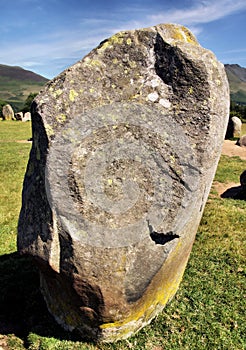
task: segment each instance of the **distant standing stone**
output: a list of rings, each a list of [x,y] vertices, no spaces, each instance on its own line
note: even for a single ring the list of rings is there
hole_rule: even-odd
[[[3,106],[2,110],[3,120],[13,120],[15,119],[14,114],[14,112],[11,106],[12,105],[7,104]]]
[[[23,122],[31,121],[31,113],[30,112],[26,112],[23,117],[22,119],[22,123]]]
[[[23,117],[23,112],[19,112],[15,114],[15,119],[18,121],[22,121]]]
[[[232,116],[233,130],[233,137],[240,137],[241,133],[242,122],[241,122],[240,118],[239,118],[235,116],[233,118]]]
[[[34,257],[40,271],[42,292],[50,311],[58,322],[65,328],[98,341],[114,341],[130,336],[150,322],[174,295],[182,278],[217,166],[228,121],[229,109],[229,88],[224,67],[211,52],[202,48],[192,34],[183,26],[166,24],[138,30],[121,32],[104,41],[79,62],[66,70],[47,85],[43,92],[37,96],[32,106],[33,144],[23,186],[23,200],[18,229],[18,251]]]

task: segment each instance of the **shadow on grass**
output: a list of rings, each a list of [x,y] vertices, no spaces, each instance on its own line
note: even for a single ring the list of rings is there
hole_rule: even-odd
[[[221,198],[229,198],[233,199],[246,200],[246,191],[245,187],[241,186],[236,186],[228,189],[223,193],[221,194]]]
[[[39,274],[31,259],[27,257],[21,256],[17,253],[8,254],[0,256],[0,334],[13,334],[27,342],[27,336],[31,333],[35,333],[41,336],[54,337],[63,340],[76,340],[76,335],[66,332],[58,326],[48,311],[39,289]]]

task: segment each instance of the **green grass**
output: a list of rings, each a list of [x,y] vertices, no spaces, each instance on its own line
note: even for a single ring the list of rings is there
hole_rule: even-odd
[[[246,123],[244,123],[242,124],[241,135],[245,135],[246,133]]]
[[[223,183],[233,182],[237,183],[240,182],[239,179],[240,175],[246,168],[246,164],[245,160],[241,160],[240,158],[236,156],[232,157],[229,157],[222,155],[220,159],[216,174],[214,180]]]
[[[78,341],[75,336],[62,330],[53,320],[47,311],[39,290],[39,280],[38,273],[31,260],[25,257],[20,257],[15,251],[16,227],[20,205],[21,188],[29,151],[30,145],[14,142],[17,138],[22,139],[30,138],[30,125],[16,122],[0,122],[1,148],[2,155],[0,164],[1,176],[1,195],[1,223],[0,283],[0,334],[7,334],[9,349],[50,350],[121,350],[125,349],[144,350],[199,350],[203,349],[216,350],[241,350],[246,349],[246,325],[245,316],[246,302],[245,257],[246,249],[244,233],[246,225],[246,202],[242,200],[223,199],[215,195],[209,197],[183,280],[176,295],[163,311],[151,324],[129,339],[112,344],[103,344],[99,345]],[[246,162],[236,157],[230,158],[222,155],[217,171],[216,181],[223,182],[238,181],[240,174],[246,167]]]
[[[0,187],[1,199],[0,222],[0,254],[14,252],[16,249],[16,245],[15,241],[18,216],[21,204],[21,196],[22,184],[26,167],[28,156],[30,149],[30,143],[20,143],[16,141],[26,140],[31,137],[31,127],[30,123],[14,122],[5,121],[0,123],[0,152],[1,156],[0,161]]]

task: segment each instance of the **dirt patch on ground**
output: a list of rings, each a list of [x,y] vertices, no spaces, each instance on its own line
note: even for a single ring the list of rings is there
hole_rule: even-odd
[[[33,141],[29,140],[17,140],[14,142],[23,143],[30,143]]]
[[[10,143],[14,142],[21,143],[30,143],[33,141],[29,140],[0,140],[0,143]]]
[[[242,160],[246,160],[246,147],[241,147],[237,145],[235,141],[228,140],[224,140],[223,146],[222,149],[222,155],[225,155],[230,157],[237,156],[241,158]],[[224,193],[230,189],[231,189],[231,193],[233,196],[233,190],[234,188],[235,192],[237,191],[239,186],[240,186],[240,182],[236,183],[232,182],[226,183],[222,183],[215,181],[214,180],[212,188],[213,187],[215,189],[219,196],[223,195]]]
[[[241,159],[246,160],[246,147],[241,147],[237,145],[236,146],[236,141],[226,140],[225,139],[223,145],[222,150],[222,154],[225,155],[232,157],[233,156],[239,156]]]
[[[239,186],[240,188],[240,183],[228,182],[230,183],[222,183],[215,181],[214,181],[212,186],[216,191],[217,192],[219,197],[227,191],[227,190],[235,188],[236,190]]]

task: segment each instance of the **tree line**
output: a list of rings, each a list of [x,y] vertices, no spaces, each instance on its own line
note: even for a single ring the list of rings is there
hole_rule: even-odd
[[[231,100],[230,107],[230,117],[236,116],[240,118],[242,122],[246,123],[246,105],[236,103],[232,101]]]

